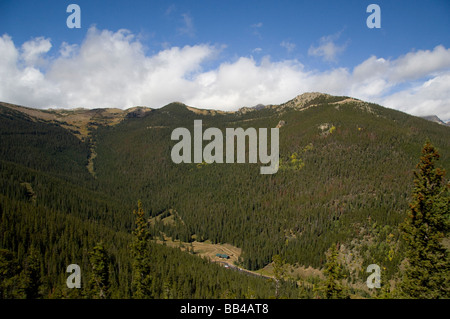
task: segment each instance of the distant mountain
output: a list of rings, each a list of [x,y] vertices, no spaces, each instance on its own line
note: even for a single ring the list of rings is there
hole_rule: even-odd
[[[100,125],[114,125],[126,118],[143,117],[147,112],[151,112],[152,109],[145,107],[135,107],[124,110],[111,108],[91,109],[85,109],[81,108],[73,109],[38,109],[1,102],[0,105],[25,114],[31,118],[34,118],[47,123],[57,123],[62,127],[68,130],[81,139],[88,137],[89,131],[96,128]]]
[[[134,226],[132,211],[140,199],[149,217],[153,239],[163,243],[173,243],[198,256],[191,243],[201,243],[216,248],[220,242],[237,247],[234,259],[242,269],[271,271],[272,256],[280,255],[293,267],[308,287],[321,278],[306,278],[324,267],[325,253],[333,243],[339,243],[347,277],[357,295],[366,296],[373,292],[365,290],[366,267],[371,264],[382,265],[385,280],[394,279],[404,258],[398,226],[405,218],[413,182],[413,171],[420,157],[423,144],[429,139],[441,152],[440,165],[450,171],[450,129],[401,112],[346,96],[335,96],[315,92],[300,95],[280,105],[259,105],[233,112],[200,109],[177,102],[155,109],[140,107],[127,110],[112,109],[40,110],[0,102],[0,233],[4,234],[1,248],[12,250],[22,262],[30,246],[39,247],[46,264],[43,271],[48,294],[65,283],[64,275],[56,271],[65,269],[67,261],[89,265],[87,253],[96,242],[102,241],[111,254],[115,295],[128,297],[130,277],[129,235]],[[280,168],[274,175],[260,175],[260,164],[172,163],[171,151],[176,142],[171,139],[172,130],[182,127],[192,131],[195,119],[202,119],[203,128],[216,127],[225,132],[226,128],[279,128]],[[158,245],[154,266],[161,289],[158,296],[172,294],[203,298],[215,290],[241,298],[256,287],[262,287],[260,296],[269,297],[271,288],[260,282],[251,283],[241,278],[232,281],[204,260],[199,274],[193,260],[179,257],[183,252]],[[218,273],[226,284],[202,289],[189,287]]]
[[[430,115],[428,116],[422,116],[422,118],[423,118],[430,121],[443,125],[450,126],[450,122],[445,123],[445,122],[441,120],[438,116],[434,115]]]

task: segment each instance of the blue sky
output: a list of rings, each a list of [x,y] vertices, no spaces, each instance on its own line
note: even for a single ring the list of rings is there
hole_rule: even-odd
[[[303,1],[235,0],[136,1],[62,0],[18,1],[1,0],[0,5],[0,54],[5,57],[0,64],[0,100],[37,107],[130,107],[137,105],[160,107],[175,100],[199,107],[231,110],[260,103],[281,103],[307,91],[319,91],[332,94],[353,96],[417,115],[436,114],[445,120],[450,119],[450,0],[418,1],[335,1]],[[81,7],[81,29],[68,29],[66,7],[73,2]],[[381,7],[381,29],[368,29],[366,7],[373,2]]]

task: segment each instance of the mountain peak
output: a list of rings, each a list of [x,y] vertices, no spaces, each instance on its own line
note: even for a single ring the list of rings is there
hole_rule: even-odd
[[[329,94],[317,92],[308,92],[301,94],[290,100],[282,104],[278,105],[270,105],[266,107],[280,109],[289,108],[293,108],[299,110],[303,110],[315,106],[326,103],[333,104],[338,104],[348,102],[363,102],[357,99],[345,96],[334,96]]]
[[[437,115],[429,115],[427,116],[422,116],[422,118],[427,120],[433,122],[443,125],[447,125],[448,127],[449,123],[446,123],[440,119]]]
[[[330,95],[325,93],[317,92],[305,92],[295,97],[294,100],[303,101],[309,101],[321,96],[330,97],[332,96]]]
[[[317,92],[307,92],[297,96],[293,99],[287,102],[287,103],[292,102],[294,105],[294,107],[301,108],[305,106],[310,102],[319,98],[323,98],[326,99],[332,97],[331,95],[323,93]]]

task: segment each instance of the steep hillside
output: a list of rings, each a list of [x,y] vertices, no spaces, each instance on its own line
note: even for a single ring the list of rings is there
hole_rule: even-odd
[[[96,135],[98,156],[95,160],[96,171],[106,190],[130,203],[139,197],[155,216],[173,208],[179,213],[180,221],[171,226],[160,225],[156,232],[160,231],[185,241],[210,239],[214,242],[228,242],[243,249],[242,266],[251,269],[261,268],[271,261],[272,256],[279,253],[285,254],[290,262],[321,267],[325,251],[334,242],[350,243],[363,230],[368,228],[370,223],[386,226],[397,236],[397,224],[404,219],[412,183],[412,172],[423,144],[429,138],[442,152],[442,166],[449,168],[450,132],[448,128],[380,106],[348,98],[317,94],[311,98],[300,97],[280,106],[268,106],[263,109],[227,114],[205,115],[192,112],[183,104],[172,104],[151,113],[142,119],[126,121],[116,126],[99,128]],[[170,140],[170,134],[176,127],[185,127],[193,131],[193,119],[202,119],[204,128],[217,127],[225,131],[225,127],[275,127],[281,120],[287,123],[280,130],[280,170],[274,175],[259,175],[260,164],[174,164],[171,160],[170,151],[175,142]]]

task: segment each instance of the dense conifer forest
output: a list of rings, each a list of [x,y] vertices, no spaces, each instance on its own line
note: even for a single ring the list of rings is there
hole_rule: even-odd
[[[347,98],[321,95],[299,106],[293,100],[281,105],[228,113],[193,110],[180,103],[173,103],[159,109],[129,115],[116,125],[88,123],[89,133],[83,140],[56,121],[47,121],[0,104],[0,298],[262,298],[391,297],[391,284],[384,284],[382,290],[369,290],[365,285],[367,265],[378,264],[382,269],[383,283],[392,283],[392,289],[403,279],[402,269],[409,251],[400,226],[407,219],[414,188],[415,170],[425,143],[430,140],[441,156],[435,165],[450,171],[450,128],[377,105]],[[216,127],[225,132],[226,127],[271,128],[284,121],[280,129],[280,170],[274,175],[260,175],[260,164],[172,163],[170,152],[176,142],[171,140],[171,132],[178,127],[185,127],[192,131],[195,119],[202,119],[203,128]],[[194,242],[227,243],[243,249],[235,267],[255,271],[268,268],[277,270],[265,277],[225,268],[185,248]],[[68,289],[66,266],[78,264],[82,271],[82,289]],[[136,212],[141,212],[146,239],[139,244],[136,233],[137,225]],[[287,270],[301,267],[321,270],[322,276],[304,276]],[[442,213],[447,222],[449,212],[448,195],[442,191]],[[327,290],[334,280],[345,286],[338,295]],[[144,291],[138,286],[136,271],[147,274]],[[441,239],[448,254],[448,229],[442,229]],[[330,277],[325,269],[339,269],[341,277]],[[166,238],[181,243],[179,248],[163,243]],[[446,176],[442,174],[442,189],[448,189]],[[91,171],[86,168],[90,160],[93,165]]]

